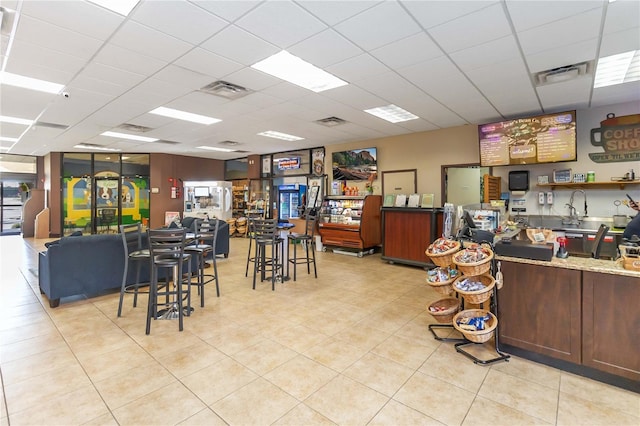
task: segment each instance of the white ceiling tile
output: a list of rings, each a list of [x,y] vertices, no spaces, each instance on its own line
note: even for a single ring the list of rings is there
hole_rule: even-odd
[[[427,34],[421,32],[381,47],[377,49],[372,50],[371,54],[390,68],[400,68],[444,55],[444,53],[432,40]]]
[[[24,40],[51,50],[65,53],[69,55],[84,59],[87,59],[94,55],[103,43],[100,39],[94,38],[27,16],[21,16],[16,33],[16,39]]]
[[[91,77],[87,73],[82,73],[74,78],[69,85],[64,88],[72,96],[74,96],[76,90],[79,89],[86,91],[99,93],[105,95],[116,97],[124,93],[130,89],[129,85],[124,85],[113,82],[111,79],[107,80],[103,80]]]
[[[239,1],[222,1],[200,0],[189,0],[194,4],[203,9],[213,13],[222,18],[230,22],[234,21],[245,14],[258,5],[263,1],[251,1],[247,0]]]
[[[113,98],[113,96],[97,93],[94,91],[87,91],[76,88],[70,98],[66,98],[59,96],[54,98],[42,115],[39,120],[41,121],[68,125],[72,125],[84,119],[93,112],[99,109],[106,103],[110,102]]]
[[[322,68],[362,54],[362,50],[331,29],[328,29],[292,46],[287,51],[309,62],[318,67]]]
[[[147,103],[136,102],[136,100],[141,98],[134,95],[129,96],[128,94],[120,98],[127,100],[124,102],[113,102],[107,104],[89,116],[89,121],[99,127],[96,134],[128,122],[130,120],[146,113],[153,108]]]
[[[466,71],[487,66],[487,64],[492,64],[509,61],[521,57],[520,52],[515,39],[512,35],[508,36],[466,49],[460,50],[451,54],[451,58],[461,70]]]
[[[404,128],[411,132],[420,132],[433,130],[437,130],[438,126],[435,125],[424,119],[420,118],[421,119],[412,120],[404,122],[398,123],[399,126]]]
[[[640,2],[636,0],[632,0],[630,1],[617,1],[612,3],[608,3],[606,9],[606,15],[604,29],[604,35],[638,27],[640,23]]]
[[[108,39],[123,21],[124,17],[118,14],[88,2],[82,1],[42,1],[30,0],[22,2],[21,16],[29,16],[47,22],[56,26],[61,27],[95,38],[102,40]]]
[[[470,47],[482,44],[511,34],[511,28],[507,19],[503,12],[502,4],[496,4],[429,29],[428,32],[445,51],[450,53]]]
[[[566,46],[558,47],[532,54],[527,57],[527,61],[529,68],[532,73],[556,68],[568,65],[575,64],[595,59],[597,49],[598,39],[593,39],[580,42]]]
[[[132,21],[127,21],[112,38],[109,42],[121,47],[132,50],[132,51],[164,61],[170,62],[187,52],[194,46],[176,38],[165,34],[161,32]]]
[[[114,84],[120,85],[126,87],[132,87],[144,80],[145,76],[128,71],[97,63],[91,63],[82,71],[81,75],[103,81],[109,81]]]
[[[144,81],[137,85],[131,92],[131,93],[143,98],[144,102],[156,104],[156,106],[161,106],[192,91],[192,88],[182,86],[152,78]]]
[[[417,33],[421,31],[420,27],[416,23],[398,3],[394,2],[384,2],[353,17],[335,26],[334,29],[342,34],[358,46],[367,50],[374,49]]]
[[[18,124],[10,123],[3,123],[0,127],[0,136],[5,137],[14,138],[18,138],[27,130],[28,126]],[[0,107],[0,114],[5,114]]]
[[[2,85],[0,92],[0,110],[3,115],[34,120],[43,111],[43,106],[51,102],[57,95],[10,86]]]
[[[129,17],[130,19],[192,44],[198,44],[210,37],[228,25],[228,22],[214,15],[209,13],[194,5],[185,1],[173,1],[142,2],[133,12]]]
[[[593,89],[592,103],[592,107],[604,106],[619,103],[630,102],[636,105],[635,110],[640,112],[640,80],[632,82],[599,88]]]
[[[534,1],[507,0],[506,3],[509,15],[514,25],[516,32],[520,32],[579,14],[586,11],[597,8],[602,9],[604,2],[600,0],[588,1],[583,0],[565,1],[557,1],[553,0],[549,1],[538,0]]]
[[[487,7],[499,2],[496,1],[479,1],[475,0],[459,1],[413,1],[402,1],[402,3],[425,29],[429,29],[436,26]]]
[[[170,65],[157,72],[153,77],[153,79],[159,80],[174,86],[185,88],[191,90],[197,90],[212,82],[211,81],[211,77],[207,75],[174,65]]]
[[[110,66],[131,72],[143,75],[151,75],[168,64],[168,62],[164,61],[109,43],[104,46],[93,59],[94,62]]]
[[[323,0],[319,1],[312,1],[305,0],[301,1],[298,1],[299,5],[308,10],[325,23],[332,26],[349,18],[380,3],[380,1],[354,1],[340,2]]]
[[[347,85],[323,92],[323,95],[331,99],[361,110],[372,108],[383,104],[384,100],[355,85]]]
[[[348,82],[357,82],[373,76],[389,72],[389,68],[373,57],[368,54],[363,54],[358,56],[328,67],[326,69],[327,71]]]
[[[175,64],[185,68],[205,74],[213,78],[211,80],[219,79],[231,73],[242,69],[243,65],[232,61],[201,48],[196,48],[174,62]]]
[[[208,40],[201,44],[201,47],[236,62],[249,66],[281,50],[277,47],[241,29],[234,26],[229,26]]]
[[[283,99],[275,96],[269,95],[263,91],[261,92],[255,92],[248,95],[244,97],[238,99],[236,103],[243,104],[247,104],[253,106],[257,108],[268,108],[283,102]]]
[[[73,77],[74,73],[48,68],[38,63],[30,63],[23,61],[15,61],[10,59],[5,71],[33,78],[36,78],[55,83],[66,85]]]
[[[544,109],[546,110],[558,108],[563,108],[567,107],[588,105],[592,83],[592,78],[588,77],[584,77],[564,82],[543,86],[536,88]]]
[[[284,100],[297,99],[297,98],[305,96],[309,94],[309,90],[293,84],[284,81],[277,84],[264,89],[261,93],[268,95]]]
[[[486,96],[490,97],[499,93],[504,93],[510,96],[518,97],[523,95],[530,96],[535,96],[530,77],[522,60],[518,58],[510,61],[495,64],[491,64],[481,68],[470,70],[466,74],[476,87]]]
[[[193,91],[182,96],[172,101],[169,105],[177,109],[183,109],[202,114],[207,115],[214,109],[220,106],[228,105],[231,101],[225,98],[198,91]]]
[[[85,59],[77,57],[60,52],[56,52],[41,46],[18,40],[14,40],[9,63],[19,63],[35,65],[44,65],[48,68],[57,70],[72,74],[77,73],[86,63]]]
[[[236,25],[272,44],[284,49],[309,37],[324,30],[326,25],[295,3],[276,1],[264,2],[236,21]]]
[[[614,32],[603,35],[599,51],[600,57],[608,56],[633,50],[640,50],[640,27],[633,28],[617,32]]]
[[[227,81],[255,91],[261,90],[277,84],[282,81],[282,80],[252,68],[244,68],[227,76]]]
[[[602,9],[596,9],[583,13],[524,31],[518,33],[518,38],[523,52],[528,55],[547,50],[551,47],[558,48],[556,47],[566,46],[599,37],[598,36],[602,15]]]

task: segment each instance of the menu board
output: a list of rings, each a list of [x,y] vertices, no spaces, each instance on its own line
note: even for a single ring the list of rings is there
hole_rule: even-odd
[[[576,127],[575,110],[561,113],[543,115],[481,125],[478,127],[480,147],[480,158],[482,166],[496,166],[547,163],[573,161],[577,160],[576,145]]]

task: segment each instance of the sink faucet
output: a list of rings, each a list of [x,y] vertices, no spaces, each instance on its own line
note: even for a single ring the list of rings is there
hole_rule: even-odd
[[[569,214],[571,222],[575,224],[579,223],[580,219],[577,214],[577,210],[574,205],[574,197],[577,192],[581,192],[584,197],[584,213],[583,217],[588,216],[588,212],[587,197],[585,191],[581,189],[575,189],[571,194],[569,202],[565,205],[569,207]]]

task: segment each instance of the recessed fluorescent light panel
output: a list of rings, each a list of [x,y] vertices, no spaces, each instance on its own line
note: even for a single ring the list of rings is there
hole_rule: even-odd
[[[283,50],[280,52],[253,65],[251,67],[315,92],[320,92],[342,86],[349,84],[348,83],[321,69]]]
[[[640,80],[640,51],[636,50],[601,58],[600,58],[597,65],[596,73],[594,83],[594,88],[604,87],[619,84]]]
[[[115,132],[107,131],[100,134],[104,136],[105,136],[132,140],[144,142],[155,142],[159,140],[160,139],[141,136],[127,134]]]
[[[88,0],[90,2],[103,7],[124,16],[128,16],[129,14],[139,1],[140,0]]]
[[[29,126],[33,123],[33,120],[24,119],[20,118],[5,116],[1,116],[0,114],[0,122],[18,124]]]
[[[288,141],[294,141],[303,140],[304,138],[299,137],[279,132],[269,130],[271,131],[267,131],[256,134],[259,135],[274,138],[283,140]]]
[[[6,85],[24,88],[37,91],[54,94],[58,94],[64,87],[64,85],[50,82],[48,81],[32,78],[6,72],[0,72],[0,85]]]
[[[366,112],[373,115],[390,122],[395,123],[418,119],[419,117],[401,108],[391,104],[391,105],[380,107],[364,110]]]
[[[210,117],[187,112],[169,108],[163,107],[159,107],[149,112],[152,114],[168,117],[191,122],[208,125],[219,122],[222,120]]]
[[[19,139],[17,138],[4,137],[0,137],[0,141],[7,142],[11,142],[13,143],[18,142]]]
[[[74,148],[85,149],[97,150],[102,151],[121,151],[120,149],[112,148],[105,147],[96,145],[91,145],[79,144],[74,146]]]
[[[199,146],[196,148],[201,149],[214,151],[225,152],[235,152],[235,150],[231,149],[215,147],[207,146]]]

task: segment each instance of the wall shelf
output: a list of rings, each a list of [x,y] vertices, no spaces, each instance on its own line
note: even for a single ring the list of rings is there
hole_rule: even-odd
[[[581,182],[559,183],[537,184],[538,187],[549,188],[549,187],[553,189],[558,188],[605,188],[618,186],[620,189],[624,189],[625,185],[640,184],[640,180],[627,180],[623,181],[614,181],[592,182]]]

